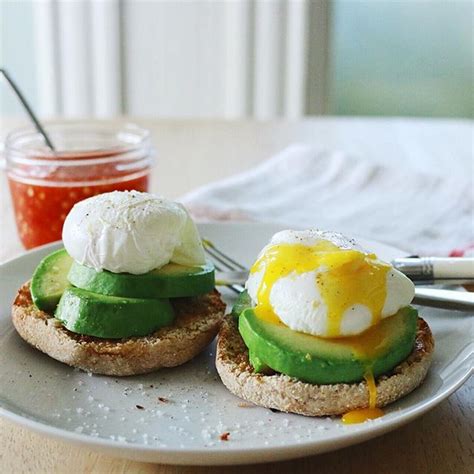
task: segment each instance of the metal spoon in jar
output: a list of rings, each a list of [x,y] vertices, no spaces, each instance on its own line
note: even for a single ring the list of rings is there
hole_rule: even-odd
[[[22,104],[35,127],[38,131],[43,137],[48,147],[54,152],[55,150],[54,146],[50,138],[42,125],[24,96],[16,84],[5,69],[0,68],[0,72],[4,77],[9,85],[12,89],[19,100]]]

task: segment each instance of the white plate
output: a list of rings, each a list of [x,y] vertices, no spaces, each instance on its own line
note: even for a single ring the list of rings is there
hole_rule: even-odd
[[[461,385],[473,370],[473,320],[468,315],[424,308],[422,313],[432,328],[437,342],[433,365],[425,383],[413,393],[388,408],[385,417],[359,425],[343,426],[337,418],[312,418],[273,412],[264,408],[239,406],[240,400],[229,393],[221,383],[214,367],[214,346],[184,366],[147,375],[123,378],[92,376],[55,361],[24,343],[14,330],[10,321],[10,305],[18,287],[29,278],[38,262],[59,244],[54,244],[37,249],[0,266],[0,414],[11,420],[41,433],[107,453],[143,461],[178,464],[231,464],[273,461],[314,454],[337,449],[375,437],[411,421],[439,403]],[[281,228],[273,225],[228,223],[199,225],[202,235],[245,264],[249,264],[272,234]],[[361,240],[362,244],[387,259],[404,254],[400,251],[378,243]],[[220,441],[219,434],[230,431],[230,441]],[[159,402],[158,396],[166,398],[168,403]],[[231,302],[232,296],[225,293],[226,301]]]

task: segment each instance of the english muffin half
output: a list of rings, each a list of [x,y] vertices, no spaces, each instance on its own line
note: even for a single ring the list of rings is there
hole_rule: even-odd
[[[116,376],[124,376],[148,373],[164,367],[172,367],[180,365],[190,360],[203,350],[216,336],[225,311],[225,305],[222,301],[218,292],[214,291],[197,297],[177,298],[172,299],[172,305],[176,316],[172,325],[164,327],[146,336],[117,339],[105,339],[77,334],[66,329],[53,315],[38,309],[32,302],[29,281],[19,289],[12,308],[12,321],[19,335],[28,343],[56,360],[92,373]]]
[[[369,390],[366,381],[356,383],[316,384],[307,383],[280,373],[256,373],[250,363],[248,350],[238,330],[236,317],[229,315],[224,320],[218,336],[216,359],[216,367],[225,386],[235,395],[245,400],[267,408],[309,416],[341,415],[350,411],[369,407]],[[423,319],[419,318],[415,341],[411,354],[387,374],[380,376],[376,379],[376,407],[382,407],[399,399],[411,392],[423,382],[430,366],[434,347],[434,340],[429,327]]]

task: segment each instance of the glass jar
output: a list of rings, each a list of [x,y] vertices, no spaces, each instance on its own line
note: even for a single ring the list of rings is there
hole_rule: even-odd
[[[9,134],[5,143],[6,168],[19,236],[25,248],[29,249],[43,244],[61,239],[62,227],[67,214],[75,203],[91,196],[116,190],[128,190],[147,191],[153,155],[148,131],[131,124],[121,126],[105,123],[66,122],[46,124],[45,128],[55,148],[54,152],[46,146],[41,135],[33,128],[19,129]]]

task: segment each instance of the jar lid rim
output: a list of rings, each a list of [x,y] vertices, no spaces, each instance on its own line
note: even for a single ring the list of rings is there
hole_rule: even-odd
[[[116,156],[150,147],[150,131],[128,122],[120,123],[101,121],[60,121],[50,122],[46,121],[44,125],[45,129],[54,136],[55,131],[64,133],[79,134],[87,133],[114,136],[117,143],[111,146],[103,147],[93,147],[81,149],[53,151],[45,147],[41,148],[36,147],[28,148],[16,145],[19,139],[38,138],[42,135],[31,125],[18,128],[10,132],[5,139],[5,150],[7,154],[12,153],[27,156],[31,159],[45,160],[56,160],[60,159],[73,160],[86,160],[112,156]],[[134,135],[135,141],[126,141],[120,139],[120,134]]]

